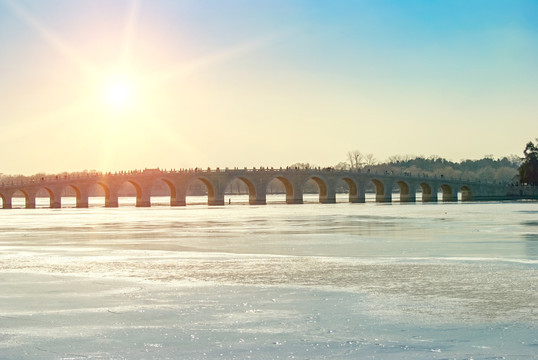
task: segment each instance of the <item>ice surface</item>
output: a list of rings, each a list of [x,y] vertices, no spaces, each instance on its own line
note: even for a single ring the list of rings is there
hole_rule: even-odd
[[[535,221],[537,203],[493,203],[489,204],[388,205],[354,204],[249,207],[237,205],[218,209],[196,206],[179,209],[156,207],[148,209],[116,208],[11,210],[0,213],[0,359],[248,359],[537,359],[537,306],[538,262],[534,237],[538,232]]]

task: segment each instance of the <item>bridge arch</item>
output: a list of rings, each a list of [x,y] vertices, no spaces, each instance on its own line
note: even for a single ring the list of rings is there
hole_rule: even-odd
[[[140,199],[142,191],[142,188],[140,184],[133,180],[128,180],[125,182],[132,184],[134,187],[136,191],[136,194],[137,200]]]
[[[208,203],[211,203],[212,199],[213,201],[215,197],[215,190],[213,184],[207,179],[203,177],[197,177],[196,179],[200,181],[206,186],[207,190],[208,199]]]
[[[128,178],[122,178],[117,181],[108,181],[105,179],[102,181],[98,181],[94,184],[101,186],[104,191],[105,199],[105,207],[118,207],[119,203],[120,193],[126,190],[125,187],[126,184],[130,185],[131,189],[135,190],[136,203],[134,204],[138,207],[145,207],[150,206],[149,190],[138,182]]]
[[[125,182],[132,184],[136,191],[136,207],[149,207],[151,204],[150,197],[151,199],[151,186],[147,184],[142,184],[132,179],[128,179],[127,178]]]
[[[8,196],[6,196],[3,200],[6,204],[10,208],[14,206],[18,207],[18,204],[13,204],[13,199],[16,198],[16,199],[20,198],[21,193],[22,194],[24,199],[24,203],[23,207],[28,208],[35,208],[35,197],[31,197],[29,192],[25,189],[21,188],[23,189],[17,189]],[[18,202],[17,200],[16,203]]]
[[[83,192],[81,185],[71,184],[66,184],[60,188],[58,192],[58,197],[60,198],[66,194],[64,194],[66,190],[66,189],[70,189],[74,190],[75,193],[76,205],[77,208],[88,207],[88,197],[87,192]]]
[[[169,187],[171,199],[175,198],[177,195],[176,187],[171,180],[164,178],[162,178],[158,179],[162,181]]]
[[[152,198],[155,202],[159,202],[155,198],[160,196],[163,197],[169,197],[169,202],[170,206],[185,205],[185,200],[183,196],[180,202],[178,196],[178,191],[176,185],[173,180],[163,176],[152,179],[148,182],[140,184],[142,192],[147,192],[147,199],[151,202]]]
[[[376,196],[376,202],[391,202],[391,188],[387,189],[388,185],[387,187],[384,182],[378,179],[374,178],[370,181],[374,184]]]
[[[385,188],[383,182],[377,179],[371,179],[372,183],[374,184],[376,195],[384,195],[385,193]]]
[[[111,199],[111,190],[109,185],[104,182],[100,181],[99,181],[95,183],[96,186],[100,186],[103,189],[105,201],[105,207],[117,207],[118,205],[118,196],[116,192],[115,196],[115,199]]]
[[[464,201],[471,201],[472,199],[472,193],[471,188],[465,185],[460,188],[461,194],[461,200]]]
[[[6,209],[11,208],[11,197],[0,192],[0,200],[2,203],[2,208]]]
[[[173,181],[169,179],[165,178],[161,178],[162,181],[168,186],[170,194],[170,205],[173,206],[178,206],[182,205],[182,206],[186,205],[186,190],[184,187],[180,197],[177,188]]]
[[[415,201],[415,189],[407,182],[403,180],[400,180],[396,182],[400,192],[400,202],[406,202]]]
[[[364,195],[361,200],[359,189],[360,191],[359,185],[357,182],[350,177],[346,176],[339,178],[342,180],[347,184],[349,191],[349,197],[348,201],[352,203],[363,202],[364,202]]]
[[[277,175],[272,177],[271,177],[267,183],[267,187],[271,186],[271,183],[277,180],[281,183],[284,188],[285,194],[286,204],[293,204],[302,203],[302,192],[298,194],[298,192],[293,184],[290,179],[289,179],[283,175]]]
[[[457,194],[455,191],[453,187],[447,184],[443,184],[440,186],[442,193],[442,200],[445,201],[452,201],[457,200]]]
[[[252,181],[243,176],[239,176],[238,179],[240,180],[247,186],[249,195],[249,204],[253,205],[257,204],[257,200],[258,194],[256,190],[256,187]]]
[[[190,180],[189,184],[196,180],[198,180],[203,183],[206,187],[207,191],[208,205],[224,205],[224,189],[218,188],[218,184],[215,184],[210,178],[203,176],[196,176]]]
[[[303,190],[305,184],[310,180],[314,181],[318,187],[319,193],[319,203],[335,203],[334,189],[329,188],[327,180],[320,176],[316,175],[312,175],[306,179],[303,185]]]
[[[422,202],[428,202],[435,201],[437,198],[436,193],[434,193],[434,188],[428,183],[424,182],[420,183],[420,184],[422,195]]]
[[[61,188],[60,191],[54,191],[51,187],[45,186],[37,189],[36,193],[36,197],[42,189],[43,190],[49,195],[50,204],[50,208],[61,208]],[[27,205],[26,205],[28,208],[28,197],[27,200]]]
[[[277,176],[276,179],[280,180],[283,184],[285,188],[286,194],[286,202],[288,203],[290,199],[293,200],[295,194],[294,193],[294,188],[290,180],[282,176]]]
[[[242,175],[238,175],[229,178],[224,188],[226,193],[232,193],[233,189],[232,188],[234,184],[237,185],[238,193],[235,194],[241,194],[241,190],[244,189],[240,184],[244,184],[246,186],[249,198],[249,204],[251,205],[266,204],[265,193],[262,189],[257,189],[254,181],[246,176]]]
[[[81,196],[82,194],[81,190],[78,186],[71,184],[67,186],[70,187],[75,191],[76,198],[77,200],[77,202],[81,200]]]

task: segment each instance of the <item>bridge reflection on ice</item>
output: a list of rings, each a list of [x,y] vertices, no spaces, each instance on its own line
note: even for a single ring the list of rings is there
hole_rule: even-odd
[[[226,206],[235,205],[249,205],[249,194],[228,194],[224,196]],[[188,206],[207,206],[207,195],[201,195],[197,196],[186,196],[186,202]],[[151,196],[151,206],[170,207],[170,196]],[[285,194],[267,194],[267,204],[286,204]],[[118,197],[118,205],[121,207],[136,207],[136,197],[132,197]],[[61,200],[62,208],[76,208],[76,197],[70,196],[64,196]],[[105,207],[105,197],[89,197],[89,207]],[[304,204],[319,204],[319,194],[315,193],[304,194]],[[36,208],[50,208],[50,199],[47,197],[36,197]],[[25,198],[21,197],[14,197],[12,200],[12,209],[25,208]],[[342,204],[349,203],[349,194],[345,193],[338,193],[336,196],[336,203]],[[367,193],[365,197],[365,202],[376,202],[376,193]],[[399,193],[393,193],[392,198],[394,202],[399,203]],[[422,198],[421,193],[417,193],[417,202],[422,202]],[[462,201],[460,193],[457,201]],[[438,193],[440,199],[443,193]]]

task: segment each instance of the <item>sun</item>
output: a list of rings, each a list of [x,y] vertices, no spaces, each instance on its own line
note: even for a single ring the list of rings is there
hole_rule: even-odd
[[[123,111],[131,109],[135,105],[136,86],[132,80],[123,76],[115,76],[108,80],[103,87],[102,94],[105,105],[109,110],[116,111]]]

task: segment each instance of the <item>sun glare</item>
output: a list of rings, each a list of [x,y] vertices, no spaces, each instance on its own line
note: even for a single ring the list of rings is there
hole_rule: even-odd
[[[103,95],[104,100],[108,108],[115,111],[122,110],[126,110],[130,108],[134,105],[135,89],[134,84],[127,79],[123,78],[115,78],[106,83],[104,88]]]

